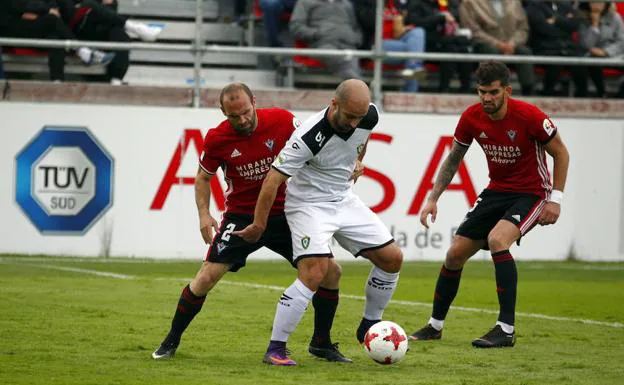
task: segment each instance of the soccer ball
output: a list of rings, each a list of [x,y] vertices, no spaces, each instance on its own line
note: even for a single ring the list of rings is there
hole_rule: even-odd
[[[366,351],[371,358],[378,363],[386,365],[395,363],[403,359],[408,348],[408,339],[404,330],[396,323],[389,321],[382,321],[371,326],[365,336],[363,345]]]

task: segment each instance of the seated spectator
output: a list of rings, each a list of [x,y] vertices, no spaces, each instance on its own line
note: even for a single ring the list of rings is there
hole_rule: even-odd
[[[283,45],[279,38],[279,32],[281,25],[280,17],[285,12],[293,12],[294,7],[297,0],[260,0],[259,4],[263,14],[263,20],[265,39],[270,47],[282,47]]]
[[[590,56],[595,57],[621,57],[624,53],[624,24],[621,17],[616,11],[610,2],[592,2],[590,3],[581,3],[580,8],[583,12],[582,22],[580,32],[580,41],[582,46],[588,51]],[[604,78],[602,68],[594,66],[589,66],[589,73],[595,85],[598,97],[605,97],[605,89]],[[620,90],[620,94],[624,94],[624,85]]]
[[[530,28],[530,37],[529,41],[534,54],[548,56],[562,56],[566,57],[583,56],[585,51],[578,43],[573,40],[573,34],[580,28],[580,18],[571,4],[549,1],[533,0],[527,4],[526,10]],[[576,66],[544,65],[545,74],[544,74],[542,95],[553,96],[556,84],[559,78],[559,73],[563,67],[571,73],[575,86],[575,97],[586,97],[588,90],[588,70],[586,66]]]
[[[59,3],[62,18],[71,28],[74,34],[81,40],[119,42],[131,42],[130,34],[146,41],[154,41],[163,29],[132,21],[122,16],[117,13],[118,4],[117,0],[55,0]],[[113,60],[107,67],[107,80],[114,85],[121,85],[129,66],[129,50],[118,50]]]
[[[294,8],[290,22],[290,29],[295,37],[313,48],[326,49],[357,49],[362,41],[362,34],[350,0],[298,0]],[[343,79],[360,78],[359,62],[356,58],[328,57],[319,59],[326,64],[330,70]]]
[[[460,30],[458,22],[459,0],[408,0],[407,9],[406,24],[423,27],[426,32],[426,43],[427,51],[462,54],[471,52],[470,34],[463,34],[467,31]],[[456,62],[442,61],[439,68],[440,80],[438,91],[443,93],[450,92],[450,82],[454,73],[458,73],[461,85],[460,93],[471,93],[471,78],[473,63],[469,62]]]
[[[460,20],[461,24],[472,31],[474,52],[483,54],[526,55],[531,55],[532,51],[527,46],[529,28],[527,17],[520,1],[521,0],[463,0],[460,5]],[[514,64],[522,89],[522,95],[531,95],[534,87],[535,77],[532,64]]]
[[[4,15],[3,21],[0,25],[0,36],[7,37],[41,39],[57,39],[76,40],[75,36],[67,25],[62,21],[59,10],[55,2],[28,0],[0,0],[0,15]],[[66,51],[61,48],[48,49],[48,63],[51,81],[63,81]],[[114,53],[106,53],[85,47],[81,47],[73,50],[85,65],[106,65],[111,62],[114,57]]]
[[[398,9],[394,7],[394,2],[390,0],[385,3],[384,11],[383,32],[383,48],[385,51],[400,52],[423,52],[425,48],[425,31],[412,25],[405,25],[404,16]],[[376,7],[376,0],[355,0],[354,3],[356,15],[363,32],[363,49],[370,49],[373,43],[375,31]],[[415,59],[385,59],[384,63],[405,65],[405,67],[400,73],[406,80],[402,91],[411,92],[417,92],[419,88],[419,84],[418,80],[424,78],[426,74],[421,60]]]

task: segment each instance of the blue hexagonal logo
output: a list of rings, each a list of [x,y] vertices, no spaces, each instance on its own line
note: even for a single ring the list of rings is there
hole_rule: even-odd
[[[86,127],[65,127],[45,126],[15,157],[15,198],[17,203],[36,228],[43,234],[56,234],[79,235],[85,233],[113,204],[113,190],[114,160]]]

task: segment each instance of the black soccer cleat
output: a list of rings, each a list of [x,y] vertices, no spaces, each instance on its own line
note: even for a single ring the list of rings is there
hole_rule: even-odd
[[[314,356],[332,362],[352,363],[353,361],[345,356],[339,351],[338,347],[338,343],[335,343],[326,345],[316,346],[311,343],[308,350]]]
[[[436,340],[441,340],[442,330],[436,330],[431,324],[427,324],[427,325],[423,327],[409,336],[409,340],[413,341]]]
[[[173,358],[177,349],[179,345],[179,340],[178,342],[165,340],[161,344],[159,348],[152,353],[152,358],[156,360],[162,359]]]
[[[370,327],[375,324],[381,321],[382,320],[371,320],[364,318],[362,318],[361,322],[356,332],[356,337],[360,344],[364,343],[365,336]]]
[[[503,331],[501,325],[497,325],[483,336],[479,338],[472,341],[472,346],[479,348],[511,347],[513,347],[515,343],[515,333],[508,334]]]

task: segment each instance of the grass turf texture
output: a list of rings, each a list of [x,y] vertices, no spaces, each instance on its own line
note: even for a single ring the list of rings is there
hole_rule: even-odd
[[[493,265],[488,262],[469,262],[464,271],[460,290],[454,305],[483,311],[451,308],[441,341],[410,343],[411,350],[400,364],[386,367],[372,362],[356,342],[355,333],[363,308],[363,287],[371,265],[363,263],[342,262],[341,300],[334,325],[333,337],[345,355],[354,359],[354,364],[335,364],[316,359],[306,353],[313,322],[311,305],[288,345],[299,365],[293,368],[271,367],[261,362],[270,334],[276,301],[281,293],[280,288],[252,287],[247,284],[287,287],[293,280],[296,272],[282,261],[269,262],[251,261],[240,273],[230,274],[210,293],[202,311],[187,330],[175,359],[156,362],[149,357],[167,332],[181,289],[196,272],[200,264],[196,262],[159,262],[147,260],[83,259],[9,256],[0,256],[0,383],[9,384],[431,384],[622,384],[624,378],[624,264],[606,264],[519,262],[519,287],[516,347],[510,349],[480,350],[470,347],[471,340],[484,334],[495,323],[497,306]],[[383,318],[398,322],[409,333],[424,325],[430,316],[430,303],[440,263],[405,263],[397,291]],[[79,269],[130,275],[129,279],[93,275]],[[609,325],[581,323],[580,319],[599,321]],[[561,320],[537,318],[541,315],[569,318]]]

